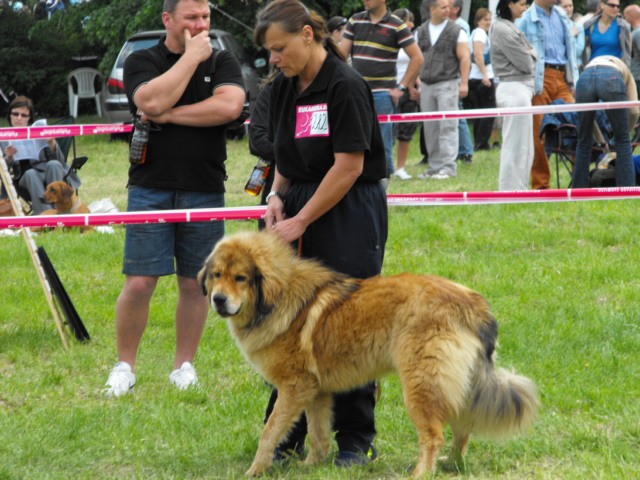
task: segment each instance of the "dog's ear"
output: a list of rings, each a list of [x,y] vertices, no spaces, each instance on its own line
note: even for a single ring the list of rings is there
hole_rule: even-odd
[[[206,281],[208,274],[210,261],[209,263],[208,258],[203,267],[199,272],[197,276],[197,280],[199,283],[201,287],[204,296],[207,296],[208,294],[206,283]]]
[[[61,187],[61,191],[63,199],[67,201],[71,200],[71,199],[75,192],[74,191],[73,187],[71,186],[67,183],[63,183]]]
[[[256,299],[256,310],[259,316],[265,316],[269,314],[273,310],[274,306],[273,302],[266,298],[264,284],[266,280],[262,274],[259,269],[256,268],[254,277],[255,281]]]

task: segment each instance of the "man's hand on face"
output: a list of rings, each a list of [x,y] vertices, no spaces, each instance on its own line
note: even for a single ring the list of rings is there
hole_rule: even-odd
[[[193,57],[198,63],[202,63],[210,57],[212,52],[212,49],[208,31],[203,31],[192,37],[189,30],[185,28],[184,32],[185,50],[185,54]]]

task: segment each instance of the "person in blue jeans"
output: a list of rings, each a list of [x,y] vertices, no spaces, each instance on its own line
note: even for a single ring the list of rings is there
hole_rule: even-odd
[[[459,146],[457,159],[468,163],[472,163],[473,155],[473,143],[467,119],[459,119],[458,124]],[[463,109],[462,101],[458,103],[461,110]]]
[[[578,80],[576,87],[576,102],[581,103],[627,101],[637,101],[638,97],[635,82],[629,69],[623,61],[616,57],[606,55],[594,58],[585,68]],[[614,134],[616,155],[616,187],[636,186],[636,175],[632,157],[632,153],[629,132],[634,127],[638,117],[639,107],[635,107],[628,109],[607,109],[606,113],[611,123]],[[589,170],[592,152],[595,109],[578,113],[578,140],[575,165],[572,179],[574,188],[585,188],[589,186]]]

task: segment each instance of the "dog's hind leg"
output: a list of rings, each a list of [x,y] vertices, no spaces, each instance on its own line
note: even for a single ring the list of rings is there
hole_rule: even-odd
[[[417,430],[419,438],[419,457],[412,475],[415,479],[427,473],[431,473],[435,471],[438,455],[444,443],[443,427],[446,416],[444,407],[441,402],[436,385],[428,381],[424,371],[418,373],[414,370],[400,375],[403,385],[405,402],[409,415]]]
[[[305,407],[305,400],[295,393],[295,387],[278,389],[278,397],[273,410],[264,427],[254,460],[250,468],[245,474],[249,476],[257,476],[262,474],[271,466],[275,449],[301,415]]]
[[[310,445],[310,451],[304,463],[310,465],[322,461],[328,454],[330,447],[330,439],[333,397],[331,393],[321,393],[315,398],[306,412]]]

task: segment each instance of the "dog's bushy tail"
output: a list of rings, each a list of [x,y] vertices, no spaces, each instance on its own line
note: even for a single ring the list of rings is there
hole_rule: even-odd
[[[486,438],[496,439],[514,436],[530,427],[536,417],[539,403],[538,391],[534,382],[528,378],[500,368],[495,368],[492,360],[485,357],[477,367],[474,377],[466,413],[469,417],[467,420],[472,432]]]

